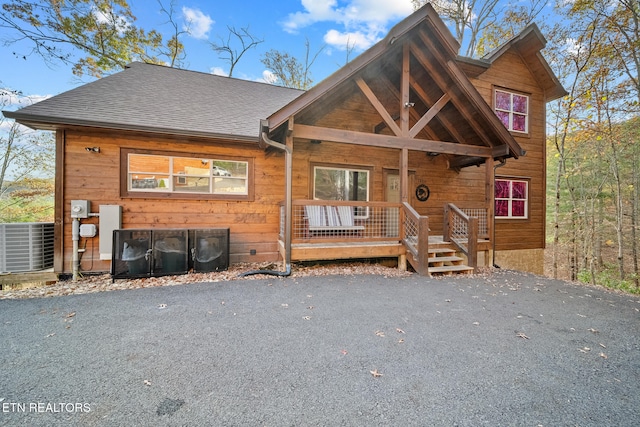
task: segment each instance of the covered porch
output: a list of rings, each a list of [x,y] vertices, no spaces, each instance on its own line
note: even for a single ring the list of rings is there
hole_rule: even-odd
[[[330,201],[310,200],[292,200],[291,261],[304,261],[367,258],[397,258],[399,269],[407,269],[407,262],[420,275],[468,273],[478,270],[478,252],[485,252],[483,259],[487,262],[491,248],[489,211],[484,207],[468,208],[459,208],[452,204],[444,206],[443,234],[431,234],[428,216],[421,215],[407,203]],[[286,210],[283,204],[280,214],[279,246],[282,257],[286,260]]]
[[[279,250],[287,265],[292,261],[397,257],[400,268],[410,265],[420,274],[475,270],[478,266],[478,252],[485,252],[485,264],[489,259],[493,233],[495,168],[525,153],[499,119],[486,99],[469,80],[457,55],[459,47],[431,6],[427,5],[392,29],[387,37],[344,67],[263,121],[260,128],[260,144],[270,156],[284,153],[285,198],[280,214]],[[321,170],[339,171],[354,178],[342,180],[334,192],[324,191]],[[388,176],[397,175],[396,198],[389,198]],[[429,200],[418,197],[418,189],[428,184],[432,194]]]

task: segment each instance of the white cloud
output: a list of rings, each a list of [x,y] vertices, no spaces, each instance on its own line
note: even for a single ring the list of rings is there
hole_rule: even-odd
[[[226,72],[223,68],[219,67],[212,67],[211,70],[211,74],[217,75],[219,76],[223,76],[227,77],[228,76],[228,72]]]
[[[209,15],[206,15],[198,9],[194,9],[183,6],[182,11],[186,24],[183,28],[185,30],[193,37],[197,39],[206,39],[211,28],[214,22]]]
[[[356,50],[366,49],[383,37],[388,31],[387,25],[391,21],[406,17],[413,12],[412,0],[349,0],[340,4],[335,0],[301,0],[304,11],[290,14],[283,24],[285,32],[296,33],[301,29],[319,22],[336,24],[339,28],[329,29],[323,38],[327,44],[342,50],[346,49],[348,43],[351,47],[355,46]]]
[[[18,94],[14,92],[0,88],[0,109],[11,110],[16,110],[36,103],[47,99],[53,96],[51,95],[26,95]]]
[[[377,42],[379,38],[377,34],[371,32],[367,34],[360,32],[342,32],[332,29],[327,32],[324,37],[324,42],[328,45],[332,46],[340,50],[352,49],[358,51],[365,50]]]
[[[93,14],[95,18],[99,24],[106,24],[112,26],[117,29],[119,35],[123,35],[131,26],[131,24],[125,17],[114,14],[112,9],[108,9],[105,11],[101,10],[94,6],[93,10]]]
[[[278,78],[274,73],[268,70],[264,70],[262,74],[262,78],[257,80],[263,82],[271,84],[275,84],[277,82]]]

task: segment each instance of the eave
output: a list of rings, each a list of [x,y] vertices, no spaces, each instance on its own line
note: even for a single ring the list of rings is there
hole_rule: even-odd
[[[167,128],[135,125],[125,125],[117,123],[63,119],[55,117],[48,117],[40,116],[37,121],[29,114],[21,114],[20,111],[3,111],[2,114],[6,117],[15,120],[16,122],[35,130],[41,130],[52,131],[71,128],[91,128],[96,129],[157,134],[176,137],[195,138],[220,139],[240,142],[245,143],[255,143],[259,141],[258,135],[252,136],[216,133],[185,129]]]

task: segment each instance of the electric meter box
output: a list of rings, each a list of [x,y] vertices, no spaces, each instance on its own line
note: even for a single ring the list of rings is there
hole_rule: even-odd
[[[71,218],[88,218],[90,211],[90,200],[71,200]]]
[[[95,237],[97,233],[97,228],[95,224],[81,224],[79,229],[80,237],[89,238]]]

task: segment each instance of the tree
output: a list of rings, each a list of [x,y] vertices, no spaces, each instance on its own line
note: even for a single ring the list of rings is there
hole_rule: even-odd
[[[273,83],[286,87],[307,90],[312,86],[313,82],[311,75],[310,68],[323,50],[325,46],[321,47],[311,58],[310,49],[310,43],[307,38],[305,45],[306,47],[305,62],[301,63],[299,60],[285,52],[281,52],[272,48],[262,57],[261,61],[269,71],[273,72],[274,78]]]
[[[53,178],[55,145],[52,133],[31,132],[17,123],[8,121],[0,115],[0,222],[15,222],[52,220],[53,214]],[[18,92],[0,88],[0,107],[5,107],[15,98],[20,96]]]
[[[167,66],[181,68],[186,57],[186,53],[183,44],[180,40],[181,36],[188,32],[180,30],[178,23],[174,20],[175,12],[174,8],[175,4],[173,0],[169,4],[169,9],[165,8],[163,4],[159,1],[158,2],[161,12],[167,16],[167,21],[165,24],[171,26],[171,36],[164,46],[159,47],[158,51],[161,57],[167,57]]]
[[[479,37],[483,30],[489,26],[495,23],[499,14],[497,7],[500,0],[411,0],[416,10],[429,2],[444,20],[453,24],[454,28],[455,37],[462,47],[467,39],[466,56],[471,57],[475,55]],[[465,37],[468,31],[468,39]]]
[[[167,44],[163,45],[162,35],[156,30],[147,31],[135,25],[135,18],[126,0],[49,0],[35,1],[13,0],[3,4],[0,13],[0,28],[4,29],[8,35],[5,43],[9,45],[19,41],[26,41],[31,43],[31,52],[26,55],[16,54],[25,58],[31,54],[37,54],[50,63],[61,62],[72,66],[74,74],[81,76],[86,73],[98,78],[114,69],[121,69],[133,60],[139,60],[150,63],[165,63],[161,57],[167,57],[170,64],[174,65],[183,52],[183,47],[178,38],[180,32],[176,30]],[[163,12],[169,14],[172,23],[171,15],[173,8],[167,10],[162,8]]]
[[[219,43],[212,42],[210,44],[213,50],[218,53],[220,58],[228,62],[230,67],[228,76],[232,77],[234,69],[237,64],[244,54],[249,50],[264,42],[264,39],[259,39],[250,34],[248,26],[239,30],[232,26],[228,26],[228,34],[226,40],[221,37],[219,39]],[[239,49],[232,47],[232,39],[235,39],[240,45]]]
[[[538,18],[547,4],[549,0],[529,0],[528,4],[519,2],[509,3],[500,18],[488,23],[479,33],[479,38],[476,45],[476,53],[479,58],[499,47],[504,42],[514,37],[529,25],[535,22]]]

